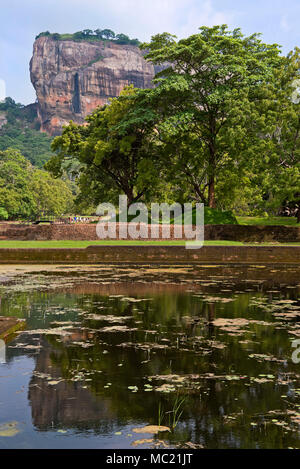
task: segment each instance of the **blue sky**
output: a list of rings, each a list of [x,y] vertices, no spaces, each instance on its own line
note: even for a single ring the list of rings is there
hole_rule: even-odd
[[[32,45],[35,37],[39,32],[47,30],[54,32],[73,32],[84,29],[111,28],[117,33],[121,32],[143,40],[149,40],[153,34],[166,31],[182,37],[195,33],[200,26],[205,25],[209,26],[226,23],[232,28],[240,26],[245,35],[261,31],[265,42],[282,44],[284,54],[300,44],[300,0],[149,0],[1,0],[0,61],[0,78],[6,82],[6,94],[19,102],[27,104],[35,101],[35,94],[29,78],[29,62],[32,52]]]

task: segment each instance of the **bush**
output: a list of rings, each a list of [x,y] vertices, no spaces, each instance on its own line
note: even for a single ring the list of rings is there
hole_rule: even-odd
[[[204,219],[205,225],[217,225],[230,224],[234,225],[238,224],[237,218],[233,215],[231,211],[222,211],[215,209],[205,207],[204,212]],[[196,223],[196,209],[193,209],[191,216],[187,216],[187,223],[195,225]],[[179,224],[183,223],[181,216],[174,219],[171,218],[170,221],[171,224]],[[128,216],[128,222],[129,222],[135,219],[137,215],[132,216]],[[119,222],[119,214],[117,214],[116,218],[109,220],[112,221]],[[148,221],[149,225],[151,222],[151,213],[149,209],[149,214]],[[162,222],[160,219],[160,223]]]
[[[232,225],[238,224],[238,222],[236,218],[231,211],[222,211],[206,207],[205,208],[205,223],[206,225],[213,224],[234,224]]]
[[[204,221],[205,225],[216,225],[231,224],[235,225],[239,223],[236,218],[231,211],[223,211],[207,207],[204,207]],[[195,225],[196,223],[196,209],[193,209],[192,213],[187,219],[187,223]],[[178,217],[171,220],[171,224],[178,224],[182,223],[182,217]]]
[[[6,208],[0,207],[0,220],[7,220],[8,218],[8,212],[4,209]]]

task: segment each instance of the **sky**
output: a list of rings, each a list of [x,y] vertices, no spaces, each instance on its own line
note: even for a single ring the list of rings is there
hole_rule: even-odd
[[[36,98],[35,93],[30,81],[29,66],[35,36],[43,31],[70,33],[85,29],[109,28],[118,33],[125,33],[131,37],[146,41],[150,40],[152,35],[166,31],[176,35],[180,38],[195,34],[200,26],[212,26],[218,24],[227,24],[232,29],[240,27],[245,35],[249,35],[255,32],[261,32],[264,42],[281,44],[284,55],[300,43],[300,0],[136,0],[0,0],[0,16],[1,20],[0,39],[0,100],[4,92],[20,103],[27,104],[34,102]]]

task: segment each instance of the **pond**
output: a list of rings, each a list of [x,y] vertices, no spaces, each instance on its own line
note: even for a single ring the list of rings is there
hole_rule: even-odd
[[[27,319],[25,329],[11,337],[6,346],[6,362],[0,365],[0,448],[294,448],[300,448],[300,364],[292,362],[293,342],[300,337],[299,267],[270,266],[226,267],[221,266],[123,267],[36,267],[31,269],[11,267],[2,278],[0,315]]]

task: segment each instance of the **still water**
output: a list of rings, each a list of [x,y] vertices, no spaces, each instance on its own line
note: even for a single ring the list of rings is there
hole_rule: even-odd
[[[292,362],[292,342],[300,337],[299,267],[230,267],[212,266],[157,268],[145,267],[135,268],[61,268],[11,271],[3,281],[0,291],[0,315],[23,318],[27,321],[22,332],[12,336],[6,345],[6,363],[0,364],[0,448],[283,448],[300,448],[300,364]],[[166,427],[164,431],[154,433],[157,426]]]

